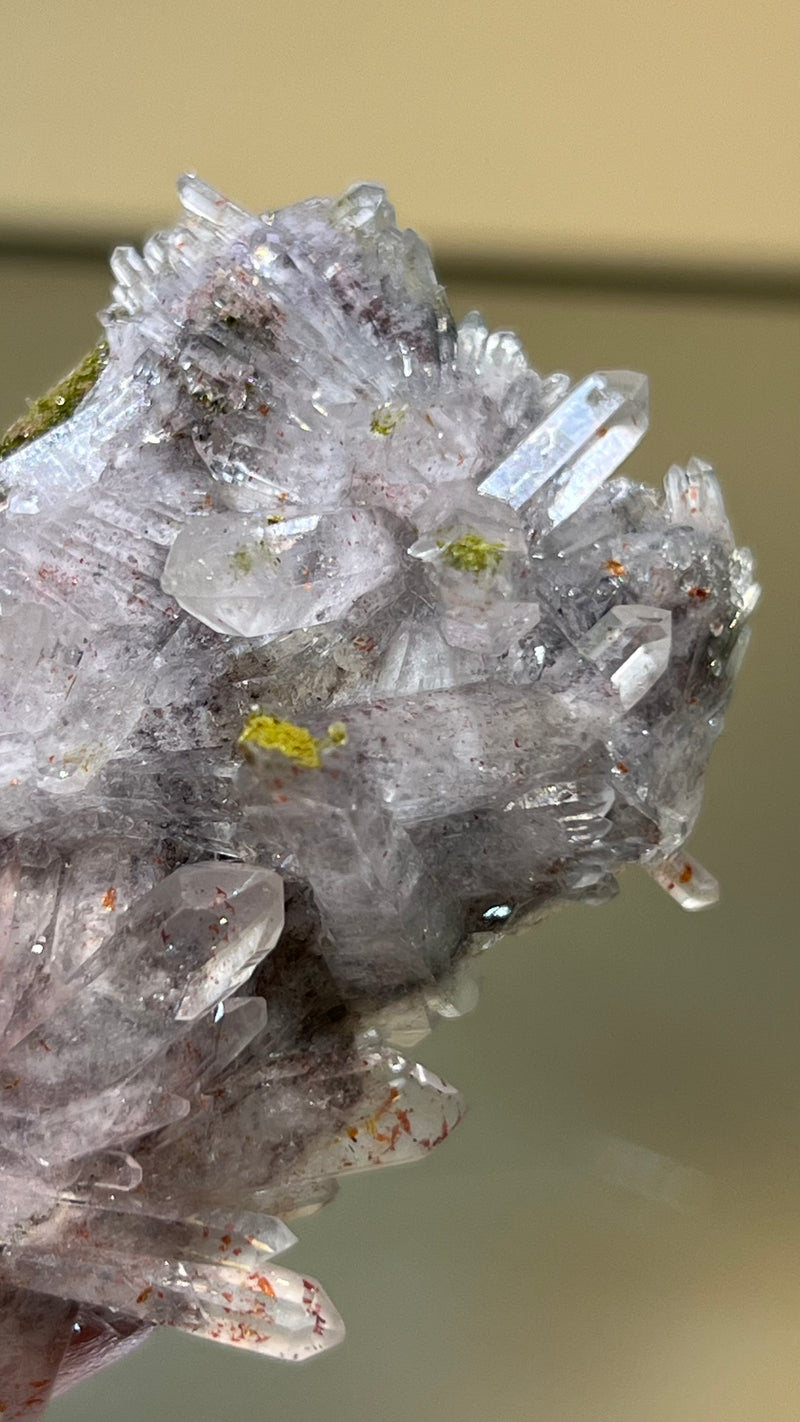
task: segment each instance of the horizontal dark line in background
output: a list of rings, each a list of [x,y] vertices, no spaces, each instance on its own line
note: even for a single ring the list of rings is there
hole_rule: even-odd
[[[440,253],[437,258],[437,273],[444,283],[482,283],[511,288],[529,287],[603,291],[647,296],[660,295],[765,301],[800,301],[800,268],[743,267],[658,263],[641,260],[540,256],[527,258],[493,257]]]
[[[786,302],[800,300],[800,268],[736,265],[686,264],[586,257],[480,255],[436,250],[436,271],[444,283],[483,284],[517,289],[521,287],[603,291],[618,293]],[[124,235],[31,231],[19,229],[0,229],[0,258],[106,264],[111,250],[120,242],[141,246],[142,239]]]

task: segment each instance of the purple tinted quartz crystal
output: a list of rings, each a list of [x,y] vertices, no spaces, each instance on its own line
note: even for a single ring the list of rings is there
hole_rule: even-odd
[[[747,635],[744,625],[757,597],[749,552],[735,548],[714,472],[698,458],[668,470],[663,491],[627,481],[618,468],[647,431],[647,379],[625,370],[540,378],[510,332],[491,334],[475,312],[456,325],[421,239],[399,228],[383,190],[375,185],[253,216],[188,176],[178,185],[186,216],[175,229],[113,254],[114,287],[99,378],[70,415],[4,458],[0,546],[0,1408],[8,1418],[35,1414],[56,1387],[114,1357],[162,1323],[279,1358],[303,1359],[340,1341],[343,1322],[318,1283],[273,1262],[295,1240],[287,1222],[330,1199],[341,1174],[423,1156],[460,1122],[460,1094],[406,1056],[440,1017],[472,1005],[471,956],[560,901],[609,898],[623,864],[639,863],[689,910],[714,901],[716,883],[682,848],[699,811],[702,777]]]

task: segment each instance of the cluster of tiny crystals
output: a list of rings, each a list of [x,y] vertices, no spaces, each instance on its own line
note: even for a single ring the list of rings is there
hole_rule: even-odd
[[[303,1359],[340,1341],[343,1323],[320,1284],[273,1261],[295,1241],[289,1223],[326,1202],[345,1173],[419,1158],[448,1136],[464,1112],[460,1093],[408,1057],[437,1016],[459,1016],[475,999],[468,962],[498,937],[567,900],[606,901],[624,864],[638,862],[686,909],[712,902],[716,883],[684,850],[757,593],[749,552],[735,548],[712,467],[697,458],[670,468],[659,490],[616,473],[648,428],[647,379],[628,370],[539,377],[511,332],[491,333],[475,311],[456,325],[421,239],[399,228],[382,188],[367,185],[256,217],[186,177],[180,226],[113,255],[114,287],[99,378],[68,418],[10,452],[0,467],[0,1396],[5,1417],[31,1416],[92,1348],[98,1365],[161,1323],[281,1359]]]

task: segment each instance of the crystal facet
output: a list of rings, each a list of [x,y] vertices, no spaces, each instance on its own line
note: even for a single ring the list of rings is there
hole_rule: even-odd
[[[480,493],[503,499],[516,509],[525,509],[528,525],[538,534],[549,531],[575,512],[624,461],[648,429],[648,383],[646,377],[630,371],[597,372],[579,384],[543,421],[530,432],[501,464],[477,486]]]

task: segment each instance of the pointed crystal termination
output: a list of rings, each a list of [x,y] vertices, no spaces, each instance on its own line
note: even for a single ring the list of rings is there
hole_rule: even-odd
[[[184,174],[178,179],[177,188],[180,201],[185,211],[223,234],[233,238],[239,235],[242,227],[254,221],[248,212],[226,198],[193,174]]]
[[[664,480],[667,510],[676,525],[693,526],[721,539],[728,546],[733,547],[731,531],[726,514],[721,490],[712,465],[694,456],[689,459],[686,469],[676,464],[671,466]]]
[[[47,1025],[47,1053],[39,1037],[28,1035],[3,1057],[0,1073],[4,1091],[0,1107],[0,1127],[10,1141],[18,1127],[24,1135],[33,1129],[23,1112],[34,1106],[37,1129],[58,1106],[64,1109],[63,1129],[68,1132],[69,1118],[75,1116],[75,1156],[87,1138],[91,1119],[100,1132],[114,1114],[115,1089],[119,1089],[119,1103],[146,1113],[154,1083],[135,1079],[137,1070],[182,1036],[192,1022],[238,988],[276,943],[284,924],[283,881],[271,870],[211,861],[177,869],[142,899],[126,925],[108,941],[97,963],[90,961],[82,989],[53,1014]],[[106,1046],[102,1064],[95,1061],[94,1033],[102,1033]],[[46,1058],[52,1055],[59,1064],[59,1082],[55,1085]],[[135,1134],[132,1122],[113,1139]],[[81,1101],[88,1101],[89,1118],[81,1118]],[[97,1092],[97,1111],[90,1108]]]
[[[62,1271],[66,1259],[74,1272],[74,1290],[80,1303],[97,1299],[127,1315],[239,1346],[267,1356],[297,1361],[335,1346],[345,1336],[342,1319],[318,1281],[272,1264],[270,1256],[294,1244],[294,1236],[281,1221],[257,1220],[254,1216],[210,1217],[208,1221],[173,1222],[132,1215],[75,1210],[68,1205],[38,1233],[34,1230],[25,1250],[10,1249],[5,1263],[6,1274],[24,1287],[30,1283],[45,1296],[69,1287]],[[53,1246],[53,1230],[68,1247],[60,1253]],[[125,1265],[125,1257],[136,1258],[135,1271]]]
[[[713,905],[719,900],[719,884],[715,877],[690,855],[685,852],[645,866],[653,879],[686,911],[697,911]]]
[[[459,1091],[434,1073],[391,1050],[376,1046],[377,1033],[373,1030],[365,1034],[363,1061],[369,1072],[368,1086],[357,1114],[350,1116],[344,1129],[330,1141],[310,1153],[298,1169],[298,1175],[319,1179],[365,1171],[377,1166],[404,1164],[422,1158],[447,1139],[463,1119],[466,1103]]]
[[[622,463],[641,440],[648,427],[648,381],[645,375],[627,371],[596,372],[583,381],[544,419],[478,487],[479,493],[501,499],[523,512],[529,529],[536,535],[545,534],[571,516]]]
[[[667,669],[671,650],[672,633],[670,611],[661,608],[622,604],[614,607],[587,633],[578,645],[578,651],[608,673],[611,686],[618,695],[625,711],[629,710],[642,699]]]

